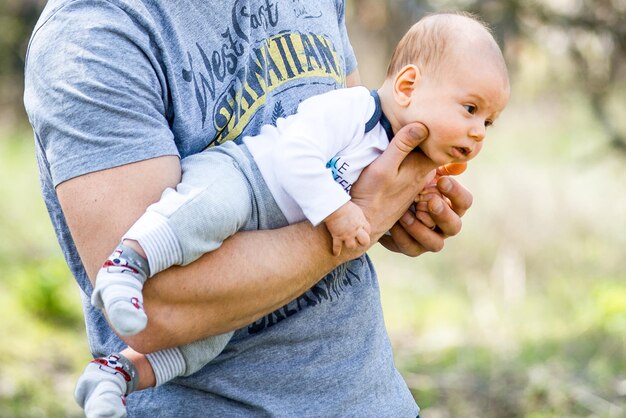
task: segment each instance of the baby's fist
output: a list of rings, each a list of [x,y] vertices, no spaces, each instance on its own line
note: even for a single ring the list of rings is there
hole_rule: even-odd
[[[370,244],[370,226],[362,210],[355,204],[349,201],[327,217],[324,221],[333,239],[333,255],[340,256],[343,245],[350,250],[354,250],[360,247],[368,248]]]

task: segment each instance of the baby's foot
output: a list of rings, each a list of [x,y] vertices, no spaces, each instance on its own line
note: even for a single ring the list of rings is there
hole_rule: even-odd
[[[76,402],[84,409],[87,418],[120,418],[126,416],[126,394],[131,392],[130,388],[136,386],[136,373],[133,365],[124,357],[116,353],[105,358],[96,359],[89,363],[80,377],[74,394]]]
[[[97,274],[95,286],[91,301],[94,306],[104,309],[112,326],[120,335],[125,336],[137,334],[146,327],[147,319],[143,306],[143,297],[141,291],[147,276],[147,270],[142,266],[147,266],[147,262],[135,252],[124,246],[119,246],[107,260]]]

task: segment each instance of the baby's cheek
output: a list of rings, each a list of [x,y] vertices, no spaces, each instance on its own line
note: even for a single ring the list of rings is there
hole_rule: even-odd
[[[433,139],[429,137],[421,143],[420,148],[424,154],[431,158],[435,157],[434,156],[434,153],[437,152],[437,142]]]

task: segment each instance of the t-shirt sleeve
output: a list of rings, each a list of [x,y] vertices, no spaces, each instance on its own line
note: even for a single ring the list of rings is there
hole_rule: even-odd
[[[338,1],[337,7],[338,9],[338,20],[340,33],[342,41],[342,45],[344,53],[344,64],[346,71],[346,75],[353,73],[357,68],[357,62],[355,54],[352,46],[350,42],[346,26],[345,15],[345,1]]]
[[[109,2],[95,1],[71,3],[53,13],[35,29],[27,54],[25,94],[24,100],[29,119],[48,162],[54,185],[83,174],[165,155],[179,155],[165,114],[167,87],[152,46],[149,29]]]

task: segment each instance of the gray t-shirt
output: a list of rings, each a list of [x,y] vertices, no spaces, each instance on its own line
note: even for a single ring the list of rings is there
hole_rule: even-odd
[[[356,69],[356,62],[345,29],[343,0],[309,2],[294,0],[237,1],[231,2],[119,0],[50,0],[36,27],[27,55],[25,104],[34,129],[43,195],[69,267],[82,291],[89,343],[94,356],[121,350],[125,345],[110,329],[100,312],[92,308],[88,302],[92,289],[65,222],[53,187],[64,181],[83,174],[165,155],[191,156],[210,145],[258,133],[260,126],[294,112],[301,99],[346,85],[345,76]],[[300,297],[275,312],[237,331],[222,354],[198,373],[162,386],[131,395],[127,403],[130,417],[216,416],[332,416],[415,417],[419,412],[404,381],[395,368],[381,310],[377,277],[368,257],[362,257],[338,268]]]

